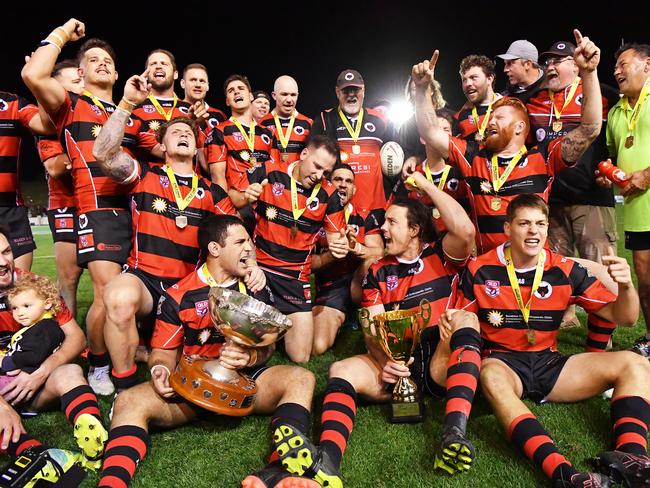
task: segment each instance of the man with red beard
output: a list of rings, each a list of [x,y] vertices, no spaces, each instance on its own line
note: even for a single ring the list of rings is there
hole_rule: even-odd
[[[583,84],[583,97],[581,122],[575,129],[545,145],[539,145],[528,150],[525,145],[529,129],[528,115],[525,107],[518,99],[506,98],[495,103],[487,128],[487,136],[484,147],[475,141],[467,141],[453,137],[440,128],[428,93],[438,55],[437,50],[431,59],[414,66],[412,76],[417,86],[416,101],[416,113],[418,128],[423,139],[441,153],[452,164],[458,166],[469,188],[469,195],[474,222],[477,229],[477,248],[480,255],[506,241],[503,230],[507,205],[516,195],[524,193],[535,193],[546,199],[555,174],[565,169],[577,161],[599,134],[602,121],[602,99],[596,70],[600,57],[599,49],[587,38],[583,38],[577,30],[574,32],[578,46],[574,55],[574,60],[579,69]]]

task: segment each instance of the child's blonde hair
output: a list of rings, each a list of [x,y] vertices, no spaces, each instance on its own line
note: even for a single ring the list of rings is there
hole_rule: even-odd
[[[35,292],[37,296],[52,305],[49,311],[55,314],[59,312],[61,308],[60,293],[56,284],[46,277],[28,274],[18,277],[13,286],[9,291],[7,295],[10,303],[18,294],[31,290]]]

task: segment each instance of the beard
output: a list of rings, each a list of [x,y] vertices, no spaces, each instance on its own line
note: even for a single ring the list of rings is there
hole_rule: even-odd
[[[173,78],[171,80],[167,79],[161,80],[154,78],[150,80],[150,81],[152,88],[153,88],[158,91],[164,91],[168,89],[173,86],[174,81]]]
[[[509,144],[512,139],[514,135],[514,123],[512,123],[508,126],[501,129],[498,129],[497,133],[489,136],[485,141],[485,145],[488,150],[493,153],[498,153],[502,151]]]

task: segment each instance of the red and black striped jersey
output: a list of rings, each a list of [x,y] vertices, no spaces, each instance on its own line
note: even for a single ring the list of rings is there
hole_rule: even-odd
[[[210,287],[201,267],[167,289],[160,299],[157,310],[157,317],[151,342],[152,348],[165,349],[176,349],[182,346],[184,355],[200,355],[209,358],[218,358],[225,339],[213,324],[209,313],[208,298]],[[267,287],[258,294],[254,295],[247,290],[248,294],[261,300],[260,294],[268,301],[272,301],[273,296]],[[231,283],[223,284],[224,288],[239,291],[239,283],[237,279],[233,279]]]
[[[246,132],[245,137],[232,120],[228,120],[220,124],[211,131],[206,142],[206,157],[208,164],[226,164],[226,180],[229,187],[235,186],[245,172],[256,164],[272,161],[271,154],[273,146],[273,132],[267,128],[255,124],[254,151],[251,152],[245,139],[249,134],[250,127],[242,125],[242,129]],[[254,157],[255,163],[250,162]]]
[[[458,129],[458,137],[468,140],[474,140],[474,135],[483,123],[490,104],[475,106],[468,101],[454,115]],[[475,107],[479,119],[477,123],[474,119],[472,111]],[[496,94],[497,99],[502,98],[500,94]]]
[[[288,135],[289,139],[286,150],[282,148],[281,142],[276,125],[273,112],[270,112],[259,121],[259,125],[266,127],[272,131],[274,135],[273,153],[272,155],[274,160],[278,161],[282,159],[282,154],[285,153],[289,156],[286,162],[290,163],[299,159],[300,153],[304,148],[311,133],[311,128],[314,121],[301,113],[297,113],[291,133]],[[285,134],[290,122],[290,118],[286,118],[278,117],[283,132]]]
[[[419,310],[421,301],[426,299],[431,305],[431,314],[427,326],[437,326],[440,314],[453,305],[458,276],[458,267],[446,259],[442,248],[441,239],[430,245],[426,245],[418,257],[411,261],[406,261],[394,256],[386,256],[372,265],[362,283],[363,291],[361,306],[366,307],[377,305],[383,305],[386,311],[399,310]]]
[[[546,144],[541,144],[530,149],[517,164],[502,187],[495,193],[492,183],[491,168],[491,153],[484,147],[474,142],[450,136],[448,162],[458,167],[467,185],[473,220],[477,230],[476,235],[478,253],[482,254],[494,248],[506,240],[503,228],[507,206],[512,199],[522,193],[533,193],[548,201],[548,194],[555,175],[569,167],[562,158],[561,146],[563,137]],[[501,175],[512,158],[499,157],[498,161]]]
[[[46,170],[46,179],[48,187],[48,210],[64,208],[72,208],[76,207],[74,195],[74,189],[71,175],[67,173],[57,178],[50,177]],[[38,151],[40,160],[44,163],[49,159],[65,153],[58,139],[54,136],[38,136],[36,146]]]
[[[174,118],[183,117],[189,117],[189,114],[191,105],[187,102],[177,99],[176,104],[174,102],[174,98],[168,98],[156,97],[155,99],[159,104],[163,111],[168,114],[171,110],[171,116],[168,118],[159,111],[149,98],[135,108],[132,113],[140,122],[140,131],[150,134],[152,136],[147,138],[148,145],[141,147],[145,152],[149,152],[155,147],[158,142],[156,136],[161,126]],[[197,147],[202,147],[204,139],[200,137],[197,143]]]
[[[393,126],[382,112],[372,109],[363,108],[364,114],[358,140],[356,145],[339,115],[338,108],[334,108],[323,111],[314,121],[312,128],[312,134],[325,134],[338,141],[341,152],[341,161],[351,166],[355,174],[355,184],[358,190],[351,201],[360,212],[371,212],[384,209],[386,204],[380,158],[380,150],[385,142],[396,140],[396,134]],[[356,119],[348,119],[352,128],[356,129]],[[358,155],[354,153],[353,146],[358,146]]]
[[[580,264],[570,259],[547,250],[542,280],[533,297],[528,325],[534,332],[536,339],[533,345],[527,339],[527,328],[511,287],[504,258],[504,244],[470,261],[460,280],[458,298],[456,308],[463,308],[478,314],[485,350],[528,352],[557,349],[557,335],[565,311],[570,304],[581,305],[588,313],[596,312],[617,298],[601,282],[594,277]],[[535,267],[525,270],[516,270],[523,301],[527,304],[535,273]]]
[[[218,126],[224,122],[228,119],[227,115],[221,110],[215,107],[213,107],[204,102],[207,109],[208,114],[208,118],[205,123],[205,127],[200,127],[201,136],[204,143],[207,139],[210,133],[214,128]]]
[[[298,162],[288,163],[270,161],[249,169],[234,187],[243,192],[251,183],[260,183],[265,179],[269,179],[254,207],[256,214],[255,240],[258,264],[266,270],[305,282],[309,280],[311,269],[311,255],[321,227],[327,232],[338,232],[345,227],[344,211],[339,194],[331,183],[325,179],[321,179],[321,187],[312,199],[313,188],[304,188],[300,183],[296,182],[298,209],[306,209],[296,222],[293,216],[291,194],[291,172]]]
[[[181,214],[187,218],[187,225],[183,228],[177,227],[175,218],[180,215],[171,184],[164,167],[157,164],[145,164],[140,166],[140,175],[131,195],[132,202],[133,244],[127,263],[130,267],[138,268],[154,276],[168,280],[179,279],[185,276],[195,268],[199,260],[198,228],[202,219],[211,214],[224,214],[235,215],[236,211],[226,192],[220,187],[204,178],[199,178],[197,194]],[[175,175],[183,198],[191,191],[192,177]]]
[[[92,153],[92,149],[96,138],[110,115],[115,109],[115,105],[107,101],[99,100],[103,108],[95,104],[91,97],[67,92],[64,103],[50,115],[56,127],[62,144],[72,164],[72,176],[74,184],[77,207],[80,214],[99,209],[127,209],[131,187],[117,183],[103,173]],[[121,147],[133,156],[136,147],[150,147],[151,136],[139,131],[140,121],[132,115],[127,123]]]
[[[9,304],[7,294],[3,292],[0,295],[0,343],[2,343],[14,333],[24,327],[14,320]],[[73,320],[73,316],[61,298],[60,300],[60,309],[55,318],[56,322],[62,326]],[[17,278],[24,276],[33,276],[36,274],[19,269],[15,269],[14,274],[14,283]]]
[[[32,118],[38,115],[38,108],[20,96],[0,90],[0,207],[11,207],[20,206],[24,204],[20,190],[20,167],[19,158],[22,138],[30,133],[25,129],[27,129]]]

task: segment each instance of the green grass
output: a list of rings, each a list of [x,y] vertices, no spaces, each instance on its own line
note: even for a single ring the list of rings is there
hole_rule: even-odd
[[[427,415],[424,423],[416,425],[390,425],[387,420],[387,406],[365,405],[358,409],[357,421],[343,462],[342,471],[346,487],[443,487],[550,486],[541,473],[508,444],[484,400],[479,397],[475,403],[468,433],[478,452],[478,458],[470,473],[454,477],[432,473],[433,454],[441,432],[443,403],[426,399]],[[270,448],[269,418],[253,416],[237,420],[223,417],[211,416],[184,427],[170,431],[153,433],[150,453],[139,466],[133,485],[137,487],[169,486],[184,487],[237,487],[246,475],[263,467]],[[589,469],[588,460],[598,452],[611,446],[608,402],[598,397],[578,404],[529,405],[555,439],[563,453],[580,469]],[[322,357],[312,359],[308,366],[318,377],[314,404],[313,435],[317,439],[321,401],[329,363],[364,350],[360,332],[346,329],[341,334],[334,348]],[[29,432],[53,446],[71,449],[75,447],[70,427],[61,412],[49,412],[24,422]],[[37,272],[54,277],[55,272],[51,239],[48,231],[37,236],[38,248],[33,268]],[[560,332],[560,349],[566,353],[583,352],[585,340],[585,328]],[[645,330],[641,319],[635,328],[616,330],[614,337],[614,349],[626,348]],[[82,322],[91,299],[90,282],[85,274],[80,286],[78,319]],[[83,486],[94,486],[97,481],[97,475],[90,475]],[[106,400],[101,400],[102,411],[107,415],[111,404]],[[621,245],[619,251],[631,261],[629,253]],[[284,358],[276,356],[273,362],[287,362]]]

